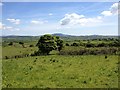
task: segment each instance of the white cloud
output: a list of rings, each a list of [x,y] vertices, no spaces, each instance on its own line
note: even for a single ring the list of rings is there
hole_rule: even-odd
[[[47,15],[51,16],[54,14],[50,13]]]
[[[21,29],[17,28],[10,26],[6,26],[4,23],[3,25],[0,21],[0,29],[2,30],[6,30],[15,31],[19,31]]]
[[[5,26],[4,25],[3,30],[15,31],[19,31],[20,29],[19,28],[15,28],[11,26]]]
[[[6,30],[12,30],[14,28],[10,26],[4,26],[5,27],[2,29]]]
[[[47,21],[42,21],[36,20],[32,20],[31,23],[34,24],[43,24],[49,22]]]
[[[108,11],[103,11],[101,14],[105,16],[110,16],[119,14],[118,13],[118,3],[114,3],[109,9]]]
[[[3,6],[3,4],[4,3],[0,2],[0,6]]]
[[[3,25],[1,21],[0,24],[0,30],[3,29]]]
[[[81,25],[81,26],[94,24],[100,22],[102,22],[102,17],[100,16],[93,18],[87,18],[83,15],[75,14],[77,13],[73,13],[71,14],[66,14],[64,18],[60,20],[60,24],[63,25],[69,25],[67,24],[72,25]]]
[[[111,13],[116,14],[118,14],[118,3],[114,3],[111,7],[110,9]]]
[[[101,14],[105,16],[111,16],[112,15],[111,11],[103,11]]]
[[[40,22],[41,21],[36,21],[34,20],[30,22],[33,24],[39,24]]]
[[[7,20],[14,24],[20,24],[20,19],[12,19],[8,18]]]
[[[19,28],[15,28],[16,32],[17,31],[21,30]]]

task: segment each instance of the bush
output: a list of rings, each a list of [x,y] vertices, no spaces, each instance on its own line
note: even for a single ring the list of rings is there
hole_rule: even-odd
[[[12,46],[13,44],[13,42],[11,42],[7,45]]]
[[[7,56],[5,56],[5,59],[9,59],[9,57]]]
[[[101,43],[96,46],[98,47],[106,47],[108,45],[104,43]]]
[[[91,43],[86,43],[86,45],[85,46],[89,48],[92,47],[96,46],[95,45]]]
[[[29,47],[34,47],[34,45],[29,45]]]
[[[88,48],[83,48],[81,49],[66,50],[61,50],[59,54],[62,55],[104,55],[108,54],[113,55],[111,54],[116,54],[120,51],[116,48],[94,48],[96,49]]]
[[[72,44],[70,45],[72,46],[79,46],[79,43],[74,43]]]
[[[67,44],[66,42],[66,46],[69,46],[68,42]]]

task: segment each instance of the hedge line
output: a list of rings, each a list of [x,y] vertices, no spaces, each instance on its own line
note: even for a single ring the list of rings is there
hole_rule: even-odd
[[[95,49],[87,48],[82,48],[80,49],[75,49],[71,50],[73,49],[65,50],[66,49],[61,50],[59,54],[62,55],[106,55],[104,54],[116,55],[120,54],[119,50],[117,49],[119,48],[93,48]]]

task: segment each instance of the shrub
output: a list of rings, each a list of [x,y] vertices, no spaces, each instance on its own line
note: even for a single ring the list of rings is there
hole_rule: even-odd
[[[106,47],[108,45],[104,43],[101,43],[96,46],[98,47]]]
[[[94,48],[96,49],[88,48],[82,48],[80,49],[66,50],[61,50],[59,54],[62,55],[102,55],[111,54],[109,55],[113,54],[117,54],[119,50],[116,48]]]
[[[34,45],[29,45],[29,47],[34,47]]]
[[[13,42],[11,42],[7,45],[12,46],[13,44]]]
[[[9,57],[7,56],[5,56],[5,59],[9,59]]]
[[[69,46],[68,42],[67,44],[66,42],[66,46]]]
[[[96,46],[95,45],[91,43],[86,43],[86,45],[85,46],[89,48],[92,47]]]
[[[70,45],[72,46],[79,46],[79,43],[74,43],[72,44]]]

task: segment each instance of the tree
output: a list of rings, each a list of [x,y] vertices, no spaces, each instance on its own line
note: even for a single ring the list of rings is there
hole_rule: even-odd
[[[12,46],[13,44],[13,42],[11,42],[7,45]]]
[[[55,36],[54,36],[55,42],[57,43],[57,47],[58,51],[62,50],[63,46],[63,40],[59,38],[61,37]]]
[[[71,43],[71,46],[79,46],[79,43],[75,43],[75,41],[72,45]]]
[[[41,54],[39,53],[47,54],[48,55],[50,51],[55,50],[57,47],[57,43],[55,43],[54,38],[50,35],[43,35],[45,36],[41,36],[37,44],[37,45],[39,49],[37,53],[38,53]]]
[[[21,44],[23,48],[25,47],[23,42],[19,42],[20,46]]]
[[[29,45],[29,47],[34,47],[34,45]]]
[[[69,46],[68,42],[67,44],[66,42],[66,46]]]
[[[93,47],[96,46],[88,41],[86,44],[86,47],[91,48],[89,47]]]
[[[39,49],[37,53],[39,53],[40,55],[40,53],[48,55],[50,51],[55,50],[56,50],[56,49],[60,51],[61,50],[63,46],[63,42],[58,36],[54,36],[47,34],[42,36],[41,36],[36,46],[38,46]]]

